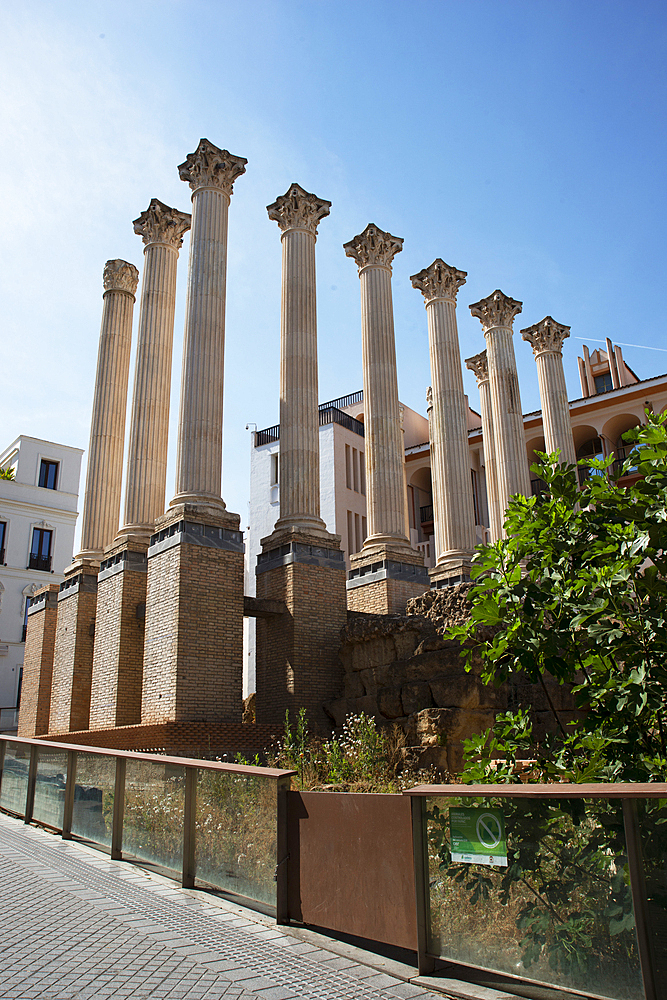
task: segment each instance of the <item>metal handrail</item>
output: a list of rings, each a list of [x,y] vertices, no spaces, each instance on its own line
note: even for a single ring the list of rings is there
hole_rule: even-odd
[[[124,814],[126,764],[130,760],[183,767],[185,776],[183,842],[181,880],[182,887],[192,888],[195,884],[196,810],[197,771],[209,771],[261,777],[276,781],[276,855],[275,864],[276,900],[275,910],[277,922],[287,922],[287,872],[279,863],[287,854],[287,822],[286,795],[295,771],[290,770],[133,751],[0,734],[0,793],[1,797],[6,745],[22,744],[29,748],[30,758],[24,813],[14,813],[0,804],[0,810],[21,816],[26,824],[32,823],[39,751],[61,750],[67,752],[67,760],[62,827],[55,828],[66,839],[73,839],[72,828],[78,754],[115,758],[116,764],[115,773],[110,855],[113,859],[122,860],[122,834]],[[261,901],[248,898],[247,905],[266,906]],[[132,857],[124,859],[136,864],[142,862]],[[104,844],[93,844],[104,850]]]

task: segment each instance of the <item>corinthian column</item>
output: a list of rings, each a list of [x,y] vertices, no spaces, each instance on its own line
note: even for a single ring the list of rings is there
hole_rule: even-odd
[[[402,435],[400,421],[391,283],[393,258],[401,249],[404,241],[370,223],[362,233],[344,245],[345,253],[357,262],[361,286],[363,384],[364,392],[364,422],[366,438],[365,453],[369,534],[362,547],[366,550],[378,545],[389,545],[409,548],[409,542],[405,534],[406,506],[404,487]]]
[[[491,541],[496,541],[502,536],[503,518],[499,507],[497,466],[495,448],[495,439],[490,387],[487,358],[487,350],[484,351],[466,360],[465,364],[474,374],[477,380],[480,397],[480,407],[481,413],[487,501],[489,516]]]
[[[491,400],[495,437],[495,446],[500,513],[503,518],[510,498],[516,494],[531,496],[529,468],[527,458],[518,377],[512,338],[514,317],[521,312],[522,303],[507,296],[499,289],[488,297],[470,305],[471,314],[481,320],[486,342]]]
[[[288,529],[324,533],[326,527],[320,516],[319,439],[315,247],[318,223],[328,215],[331,203],[305,191],[297,184],[292,184],[288,191],[267,208],[269,218],[277,222],[282,232],[281,362],[280,371],[280,515],[275,530]]]
[[[154,197],[147,208],[133,224],[135,233],[141,236],[145,245],[131,428],[126,480],[124,522],[120,534],[147,540],[154,529],[154,520],[164,512],[173,337],[177,262],[184,234],[190,227],[190,215],[169,207]]]
[[[532,346],[536,361],[545,439],[545,451],[549,454],[560,450],[560,462],[576,465],[576,455],[571,424],[567,391],[563,367],[562,349],[563,341],[570,336],[570,327],[556,323],[551,316],[547,316],[540,322],[521,331],[522,338]]]
[[[404,455],[398,393],[391,282],[393,257],[402,250],[402,240],[370,223],[362,233],[343,246],[346,252],[357,263],[361,285],[362,349],[364,399],[365,455],[369,533],[360,552],[350,557],[351,568],[347,585],[349,610],[383,613],[404,613],[407,599],[422,593],[428,588],[428,575],[423,565],[423,554],[412,549],[407,536],[407,502],[404,477]]]
[[[436,573],[431,573],[431,579],[444,580],[444,576],[468,576],[473,552],[476,541],[468,443],[466,404],[463,385],[456,316],[456,298],[459,287],[465,283],[466,273],[448,265],[441,259],[436,259],[431,266],[411,277],[412,285],[423,292],[428,321],[433,408],[431,418],[431,463],[436,541]]]
[[[170,505],[195,504],[218,512],[226,510],[221,495],[222,462],[223,386],[227,247],[228,210],[235,179],[245,172],[246,159],[231,154],[202,138],[197,148],[179,167],[180,178],[189,183],[192,190],[192,228],[190,249],[177,455],[176,494]]]
[[[112,541],[118,528],[120,509],[124,439],[134,303],[139,271],[134,265],[122,260],[109,260],[105,265],[103,279],[105,289],[90,437],[82,527],[82,548],[78,558],[95,561],[101,559],[104,548]]]

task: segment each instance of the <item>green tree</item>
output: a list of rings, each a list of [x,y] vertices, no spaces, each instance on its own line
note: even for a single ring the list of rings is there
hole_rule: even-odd
[[[0,468],[0,479],[9,480],[13,481],[15,478],[15,473],[13,467],[8,467],[4,468]]]
[[[576,467],[558,463],[558,455],[542,456],[532,470],[546,483],[547,491],[536,498],[513,497],[508,508],[505,523],[507,538],[479,549],[473,564],[472,616],[469,622],[448,632],[465,644],[463,653],[469,670],[475,650],[482,655],[484,682],[501,685],[519,672],[544,686],[544,672],[573,687],[585,717],[576,725],[565,725],[552,705],[555,733],[538,744],[534,739],[529,711],[501,715],[492,729],[468,742],[464,780],[519,780],[514,763],[518,757],[536,759],[535,780],[665,780],[667,765],[667,415],[646,412],[646,424],[623,435],[635,444],[619,475],[636,470],[643,477],[627,488],[609,475],[612,459],[589,462],[589,475],[579,490]],[[484,641],[478,633],[479,626],[493,626],[493,639]],[[507,758],[503,768],[491,767],[492,758]]]

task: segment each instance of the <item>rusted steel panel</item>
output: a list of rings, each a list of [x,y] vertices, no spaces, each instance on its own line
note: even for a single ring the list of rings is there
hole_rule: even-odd
[[[290,918],[312,925],[412,950],[416,949],[416,919],[410,799],[401,795],[315,792],[289,792],[288,797],[288,901]]]

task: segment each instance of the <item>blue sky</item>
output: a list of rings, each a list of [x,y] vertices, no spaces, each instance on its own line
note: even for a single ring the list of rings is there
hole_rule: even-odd
[[[130,225],[153,197],[188,211],[190,189],[178,179],[177,166],[203,137],[248,159],[247,173],[237,181],[230,210],[223,473],[223,498],[247,525],[250,420],[261,427],[277,422],[280,301],[280,234],[265,208],[294,181],[332,203],[331,215],[321,223],[317,249],[321,401],[361,388],[359,280],[341,246],[372,222],[406,240],[394,263],[394,296],[400,396],[422,413],[429,374],[426,318],[422,298],[408,278],[438,257],[469,273],[457,303],[462,358],[484,349],[481,327],[466,307],[498,287],[524,304],[514,336],[524,412],[540,407],[533,353],[517,332],[550,314],[573,329],[563,351],[570,398],[580,395],[576,359],[584,340],[593,350],[605,336],[647,349],[624,348],[624,356],[641,378],[667,371],[667,340],[664,336],[666,83],[664,67],[667,9],[663,3],[468,0],[236,2],[200,0],[62,0],[49,2],[2,0],[0,42],[2,243],[0,257],[3,376],[0,397],[1,448],[21,432],[87,448],[101,310],[103,262],[119,256],[141,267],[143,246]],[[172,496],[188,242],[181,253],[175,335],[168,499]],[[464,372],[471,405],[479,405],[474,377]]]

